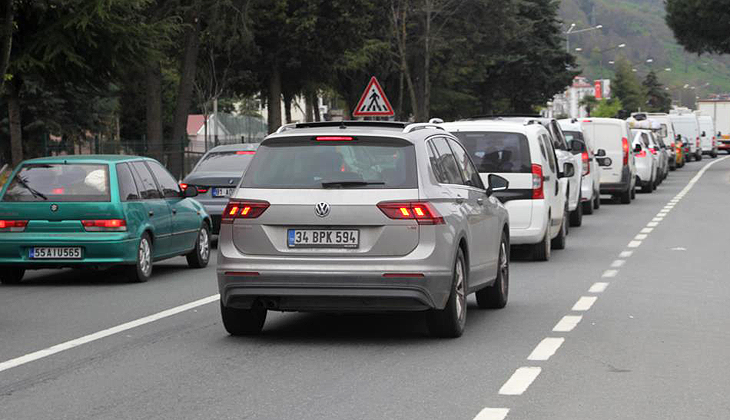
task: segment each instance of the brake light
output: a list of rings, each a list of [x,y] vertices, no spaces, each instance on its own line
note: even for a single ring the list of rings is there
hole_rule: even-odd
[[[544,179],[543,175],[542,166],[537,164],[532,164],[532,199],[544,199]]]
[[[184,183],[180,183],[179,185],[182,190],[184,191],[188,188],[188,184]]]
[[[696,139],[696,147],[699,148],[700,148],[701,142],[700,144],[700,139],[698,136]]]
[[[101,220],[82,220],[82,224],[85,230],[91,232],[113,232],[126,231],[127,229],[126,221],[122,219],[105,219]]]
[[[204,186],[194,186],[184,183],[180,183],[179,185],[182,191],[185,191],[187,188],[192,187],[198,188],[197,189],[199,194],[200,193],[205,193],[207,192],[209,188]]]
[[[60,188],[53,188],[51,193],[56,195],[60,195],[64,194],[65,190],[63,187],[58,187]]]
[[[623,139],[622,137],[623,158],[623,165],[627,165],[628,164],[629,156],[629,146],[628,139],[624,137]]]
[[[583,168],[582,175],[585,176],[591,173],[590,172],[589,156],[587,151],[584,152],[583,151],[581,155],[582,159],[582,166]]]
[[[0,220],[0,232],[20,232],[24,231],[28,223],[28,220]]]
[[[582,121],[584,123],[590,123],[593,121],[588,119],[587,119]]]
[[[222,215],[221,223],[233,223],[233,219],[242,218],[251,219],[259,217],[270,205],[270,203],[266,201],[244,200],[230,200],[225,209]]]
[[[208,187],[205,187],[197,186],[198,193],[206,193],[208,191]]]
[[[433,206],[428,202],[381,202],[376,205],[389,219],[409,219],[416,220],[418,224],[427,225],[445,224],[444,219]]]
[[[643,150],[637,154],[636,153],[636,157],[645,157],[647,155],[645,150]]]
[[[315,138],[318,141],[351,141],[355,139],[353,137],[345,136],[319,136]]]
[[[657,154],[657,150],[654,148],[649,148],[649,150],[651,154],[655,155]]]
[[[255,153],[255,151],[238,151],[237,150],[236,155],[254,155]]]

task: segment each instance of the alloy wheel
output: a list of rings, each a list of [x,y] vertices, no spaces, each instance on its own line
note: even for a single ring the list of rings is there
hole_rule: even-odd
[[[147,239],[148,238],[142,238],[140,242],[139,251],[139,256],[138,254],[140,269],[145,276],[149,276],[152,267],[151,258],[151,248]]]
[[[209,236],[207,229],[204,228],[200,230],[199,237],[199,251],[201,259],[205,261],[209,258],[210,250]]]
[[[466,300],[464,280],[464,273],[463,260],[457,259],[455,274],[456,307],[457,313],[457,317],[459,320],[463,319],[465,310]]]

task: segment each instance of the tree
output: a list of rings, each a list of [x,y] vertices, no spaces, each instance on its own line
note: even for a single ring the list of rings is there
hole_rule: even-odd
[[[624,107],[621,100],[616,98],[611,99],[598,101],[598,106],[594,109],[592,113],[592,117],[599,118],[617,118],[620,112]]]
[[[616,62],[616,74],[612,83],[613,93],[616,97],[620,99],[625,111],[630,112],[635,112],[642,108],[646,109],[646,93],[632,69],[631,64],[625,59],[621,59]]]
[[[671,96],[667,92],[664,87],[659,81],[655,72],[651,71],[642,83],[646,93],[648,110],[652,112],[658,112],[667,113],[670,111],[672,104]]]
[[[726,54],[730,53],[730,31],[728,31],[727,24],[730,20],[730,2],[726,0],[666,0],[666,22],[673,32],[676,39],[687,51],[700,54],[709,53]]]
[[[586,95],[588,96],[585,96],[579,101],[579,105],[586,108],[586,111],[589,117],[592,116],[591,111],[596,108],[599,104],[599,100],[596,99],[595,96],[590,95]]]

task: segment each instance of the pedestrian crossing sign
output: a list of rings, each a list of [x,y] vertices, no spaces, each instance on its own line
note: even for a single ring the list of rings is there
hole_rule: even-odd
[[[382,116],[394,116],[394,111],[383,90],[375,76],[373,76],[358,103],[353,113],[353,117]]]

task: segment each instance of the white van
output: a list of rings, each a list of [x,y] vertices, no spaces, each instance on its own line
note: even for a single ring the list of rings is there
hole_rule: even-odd
[[[495,196],[503,202],[509,213],[510,239],[512,245],[525,245],[530,248],[533,259],[545,261],[549,259],[552,248],[561,249],[565,247],[568,224],[568,210],[565,190],[560,179],[571,175],[576,170],[572,164],[559,168],[549,132],[539,124],[524,124],[487,120],[450,122],[439,125],[456,136],[469,153],[483,180],[487,180],[490,174],[498,174],[509,181],[510,189],[502,192],[495,192]]]
[[[674,126],[676,133],[687,139],[689,143],[690,149],[689,154],[685,157],[688,162],[694,159],[700,161],[702,158],[702,152],[700,142],[700,133],[699,122],[696,115],[692,113],[686,113],[680,110],[681,113],[670,113],[669,116]]]
[[[564,119],[558,121],[569,146],[573,140],[579,140],[584,142],[587,150],[580,152],[576,151],[571,147],[572,154],[581,154],[582,169],[581,192],[580,197],[583,208],[583,213],[588,214],[592,214],[594,210],[600,208],[600,168],[595,157],[595,144],[591,136],[587,135],[583,129],[580,120],[576,119]]]
[[[609,118],[589,118],[582,121],[583,130],[595,141],[596,155],[601,166],[600,177],[600,194],[609,194],[620,199],[621,203],[628,204],[635,198],[636,178],[636,169],[633,152],[630,143],[630,130],[628,122],[624,120]]]
[[[713,158],[716,158],[718,150],[717,147],[715,128],[713,120],[711,116],[698,115],[698,120],[700,127],[701,150],[702,154],[709,155]]]

